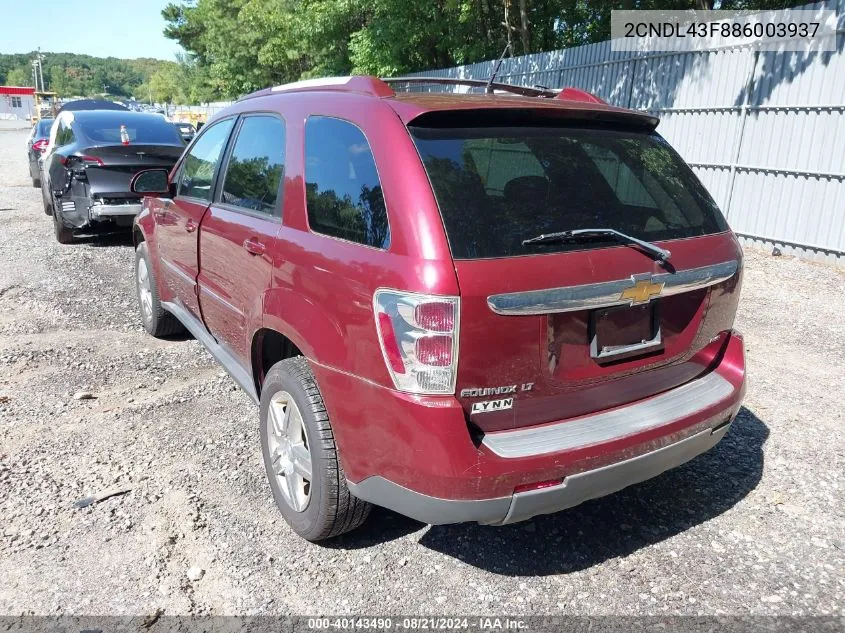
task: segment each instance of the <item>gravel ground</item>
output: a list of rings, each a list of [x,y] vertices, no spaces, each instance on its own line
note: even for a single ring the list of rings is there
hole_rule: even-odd
[[[726,439],[711,452],[654,480],[563,513],[504,528],[469,525],[430,527],[378,509],[361,530],[319,546],[295,538],[275,510],[260,460],[256,410],[195,340],[157,341],[141,332],[132,283],[132,247],[125,234],[60,247],[26,171],[23,131],[0,131],[0,542],[0,614],[260,614],[325,613],[716,614],[845,615],[845,441],[845,274],[840,270],[749,251],[738,326],[746,335],[750,381],[746,405]],[[78,510],[73,502],[90,495],[123,489],[129,492]],[[77,392],[90,392],[95,399],[74,399]]]

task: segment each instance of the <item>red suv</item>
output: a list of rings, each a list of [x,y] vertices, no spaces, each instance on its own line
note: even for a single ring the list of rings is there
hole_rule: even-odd
[[[745,386],[743,341],[732,328],[740,291],[742,250],[711,197],[679,156],[655,130],[657,118],[611,106],[579,90],[552,91],[491,84],[483,95],[393,91],[397,80],[353,77],[298,82],[252,93],[219,114],[198,134],[172,171],[146,170],[133,179],[133,191],[147,195],[134,227],[137,290],[144,327],[157,337],[184,327],[201,341],[259,406],[261,447],[274,498],[292,529],[310,541],[334,536],[362,524],[372,502],[430,524],[470,521],[499,525],[558,511],[657,475],[711,448],[725,435],[741,404]]]

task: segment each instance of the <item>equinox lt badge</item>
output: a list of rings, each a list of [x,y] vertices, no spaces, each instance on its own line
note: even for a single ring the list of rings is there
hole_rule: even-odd
[[[518,391],[523,392],[532,391],[535,382],[527,382],[520,385],[510,385],[498,387],[474,388],[466,388],[461,390],[460,395],[461,398],[470,397],[480,397],[492,395],[499,395],[514,394]]]
[[[513,398],[507,398],[505,399],[473,403],[471,410],[471,414],[488,412],[511,409],[513,405]]]

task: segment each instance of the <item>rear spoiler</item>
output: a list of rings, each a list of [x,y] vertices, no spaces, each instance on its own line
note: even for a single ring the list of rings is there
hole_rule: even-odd
[[[431,110],[420,114],[408,121],[406,125],[417,127],[448,128],[488,126],[492,127],[522,125],[557,125],[578,122],[589,124],[611,126],[648,132],[653,131],[659,123],[659,118],[648,113],[609,107],[578,108],[574,107],[515,107],[458,107],[453,109]]]

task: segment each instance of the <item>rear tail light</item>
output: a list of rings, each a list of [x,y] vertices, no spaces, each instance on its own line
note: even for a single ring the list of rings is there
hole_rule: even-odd
[[[32,146],[35,151],[42,152],[46,151],[48,143],[48,139],[40,139],[35,141]]]
[[[103,166],[104,164],[100,158],[94,156],[82,155],[71,155],[66,157],[59,154],[57,154],[57,160],[64,166],[77,168],[81,162],[83,167],[96,166]]]
[[[100,158],[92,156],[83,155],[78,158],[83,162],[86,167],[91,166],[103,166],[104,164]]]
[[[414,394],[452,394],[455,390],[458,351],[459,301],[458,297],[444,297],[401,292],[390,290],[378,290],[374,296],[374,308],[378,335],[386,364],[397,389]]]

